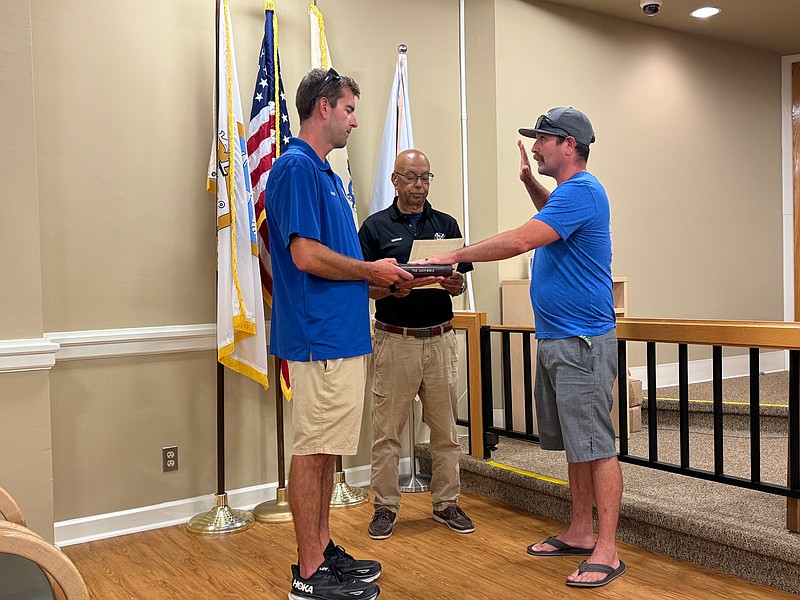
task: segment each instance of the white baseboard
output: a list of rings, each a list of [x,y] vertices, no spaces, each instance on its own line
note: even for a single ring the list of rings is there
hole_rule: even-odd
[[[214,508],[215,494],[202,496],[122,511],[57,522],[54,525],[54,539],[57,546],[62,547],[139,532],[188,523],[190,518]],[[270,483],[251,487],[228,491],[228,503],[233,509],[250,510],[262,502],[276,500],[277,483]],[[370,484],[370,465],[345,469],[345,476],[348,484],[355,487],[364,487]],[[400,460],[400,474],[404,475],[410,473],[410,461],[407,457]]]
[[[749,355],[723,357],[723,379],[749,376]],[[787,370],[787,351],[770,351],[760,353],[760,371],[766,373]],[[689,383],[695,383],[711,381],[713,372],[713,359],[703,359],[688,362]],[[656,371],[656,380],[658,388],[678,386],[678,363],[658,364]],[[631,378],[642,381],[643,389],[647,390],[647,374],[646,367],[633,367],[629,369]]]
[[[788,369],[787,351],[771,351],[760,353],[760,371],[765,373],[783,371]],[[723,358],[723,379],[749,376],[749,355],[744,355]],[[709,358],[700,360],[689,361],[689,383],[698,383],[712,380],[713,361]],[[658,364],[656,371],[656,379],[658,388],[678,386],[678,363]],[[647,390],[647,378],[646,367],[633,367],[629,369],[631,379],[642,380],[643,390]],[[493,426],[498,427],[504,427],[504,416],[505,412],[503,408],[494,408],[493,413]]]

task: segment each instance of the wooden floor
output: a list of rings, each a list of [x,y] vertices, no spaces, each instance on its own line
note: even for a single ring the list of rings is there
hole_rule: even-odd
[[[370,540],[365,531],[373,510],[370,504],[332,511],[333,540],[358,558],[378,559],[383,565],[380,600],[435,600],[544,598],[645,599],[733,598],[758,600],[788,598],[796,596],[621,543],[620,555],[629,568],[627,573],[604,588],[589,590],[567,588],[563,581],[581,560],[574,557],[545,558],[528,556],[526,546],[562,529],[563,525],[472,494],[461,494],[461,504],[476,523],[476,533],[460,536],[432,520],[429,493],[403,494],[403,506],[392,537],[383,541]],[[257,599],[286,599],[290,582],[290,565],[297,557],[292,524],[257,524],[248,531],[226,535],[200,536],[189,533],[186,527],[178,526],[67,547],[63,549],[81,571],[94,600]]]

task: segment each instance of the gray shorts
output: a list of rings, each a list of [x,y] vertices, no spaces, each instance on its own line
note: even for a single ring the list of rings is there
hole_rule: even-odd
[[[609,333],[589,338],[573,337],[558,339],[542,339],[538,341],[537,365],[535,385],[535,397],[541,447],[547,450],[565,450],[567,462],[584,462],[617,456],[616,438],[611,417],[613,402],[612,388],[617,375],[617,360],[618,354],[616,332],[613,328]]]

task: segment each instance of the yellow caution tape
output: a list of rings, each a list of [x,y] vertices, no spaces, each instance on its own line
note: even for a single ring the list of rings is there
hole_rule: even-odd
[[[568,482],[527,471],[505,465],[492,461],[487,461],[486,464],[526,476],[560,485],[567,485]]]
[[[749,406],[750,402],[724,401],[723,400],[723,404],[734,405],[740,405]],[[777,407],[788,408],[788,404],[765,404],[763,403],[758,406],[767,407]],[[689,402],[704,403],[713,403],[713,400],[690,399]],[[679,399],[673,398],[657,397],[657,400],[674,401],[679,401]]]

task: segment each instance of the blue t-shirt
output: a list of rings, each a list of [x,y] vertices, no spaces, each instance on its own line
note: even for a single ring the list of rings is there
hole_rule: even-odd
[[[369,324],[368,284],[366,280],[336,281],[326,279],[298,270],[292,258],[289,245],[294,235],[316,240],[335,252],[359,260],[363,258],[351,207],[345,195],[341,180],[333,171],[327,160],[323,162],[306,142],[298,138],[291,138],[286,152],[274,163],[267,182],[265,197],[273,277],[273,299],[270,346],[270,353],[287,360],[302,361],[336,359],[368,354],[372,351]]]
[[[533,217],[551,226],[562,238],[535,250],[530,294],[536,323],[536,338],[555,339],[581,335],[590,336],[608,333],[615,325],[615,314],[613,304],[611,265],[612,258],[609,202],[605,189],[595,176],[583,170],[555,188],[541,211]]]

